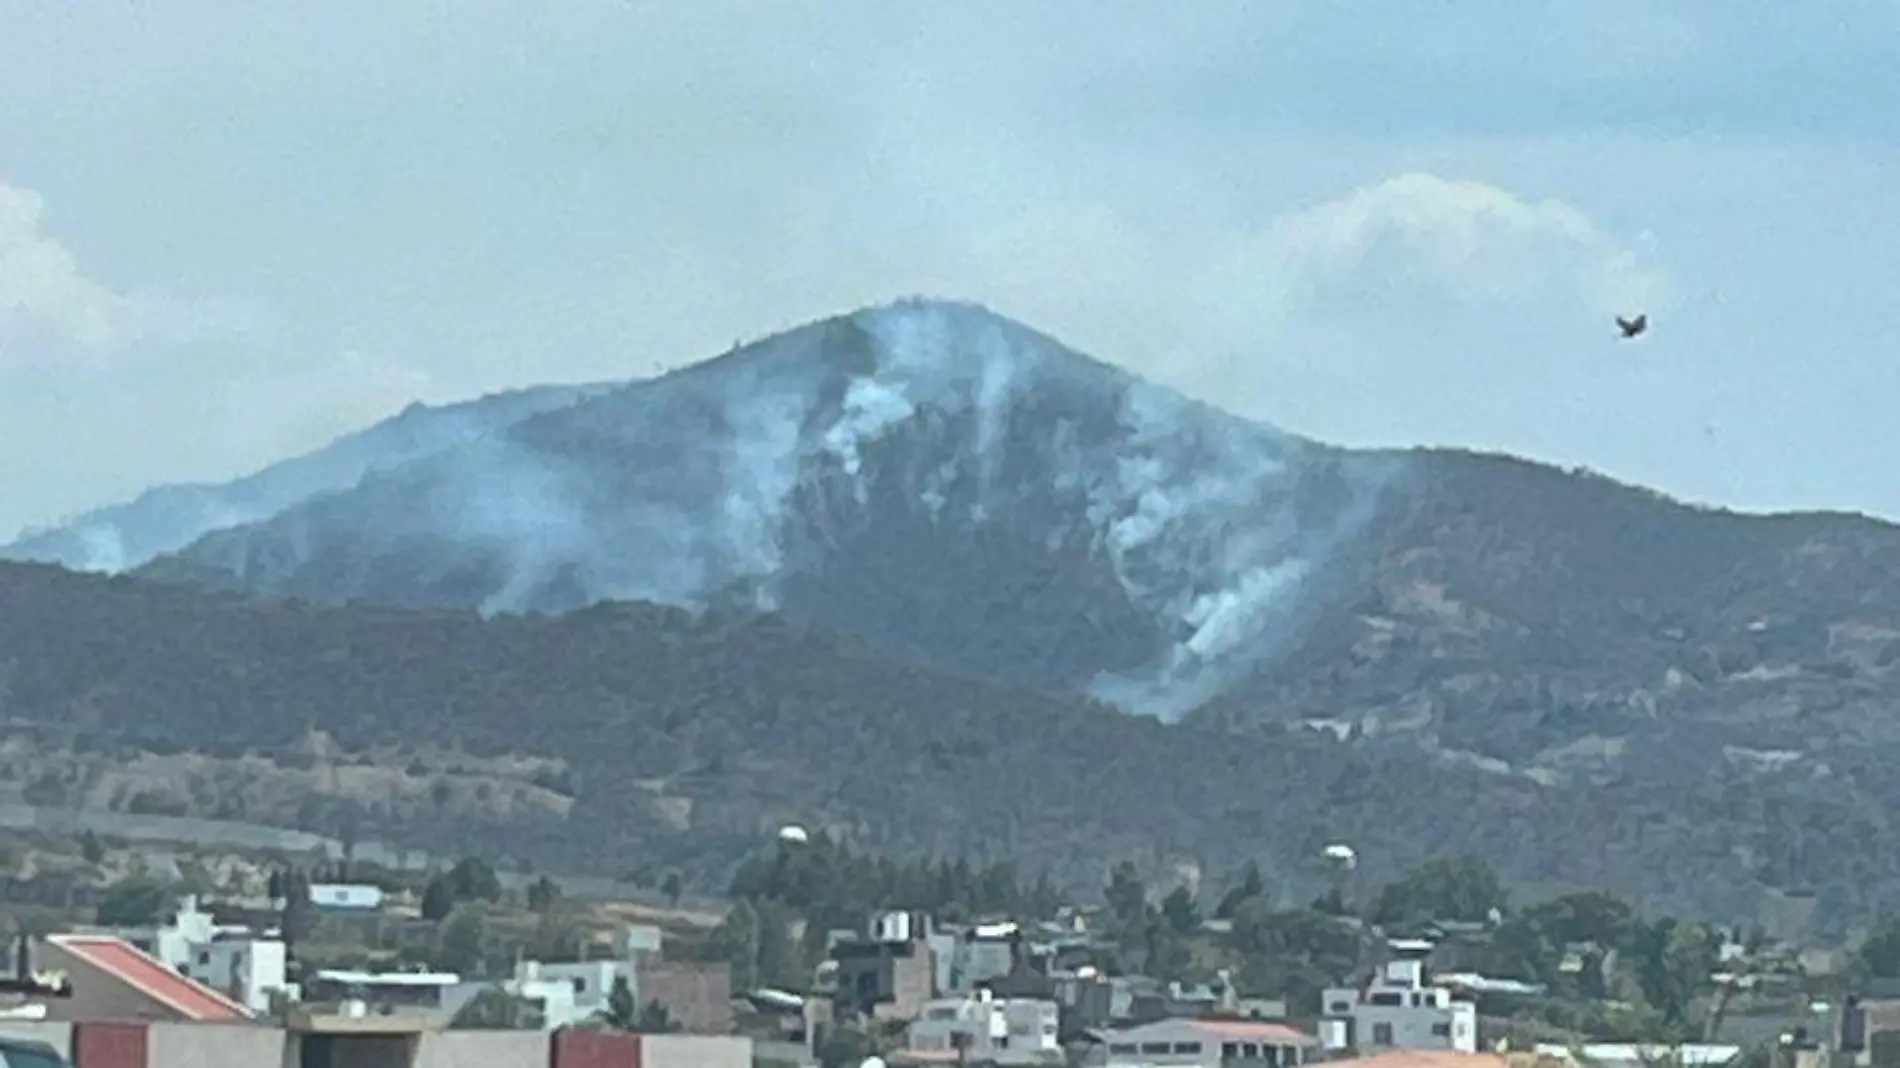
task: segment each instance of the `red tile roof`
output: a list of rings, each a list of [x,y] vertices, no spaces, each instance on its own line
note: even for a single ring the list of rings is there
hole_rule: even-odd
[[[1218,1040],[1244,1042],[1263,1042],[1281,1045],[1305,1045],[1317,1043],[1317,1039],[1287,1024],[1242,1020],[1197,1019],[1188,1024],[1191,1029]]]
[[[53,935],[48,940],[72,955],[194,1021],[239,1020],[249,1018],[250,1013],[243,1005],[218,991],[181,974],[122,939],[105,935]]]

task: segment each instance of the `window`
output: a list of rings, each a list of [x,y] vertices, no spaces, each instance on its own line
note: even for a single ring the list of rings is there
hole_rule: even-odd
[[[200,951],[197,956],[197,963],[201,966],[208,966],[211,962],[211,954],[207,951]]]
[[[1165,1055],[1169,1053],[1171,1048],[1170,1043],[1164,1042],[1152,1042],[1140,1044],[1140,1053],[1154,1055]]]
[[[1237,1058],[1239,1054],[1239,1044],[1234,1042],[1227,1042],[1222,1045],[1221,1055],[1224,1060],[1231,1060]]]
[[[1190,1041],[1188,1042],[1177,1042],[1173,1044],[1172,1051],[1175,1054],[1198,1054],[1202,1052],[1202,1044],[1197,1041]]]
[[[1450,1025],[1447,1023],[1436,1023],[1431,1026],[1431,1032],[1434,1036],[1443,1037],[1449,1037],[1450,1033]]]
[[[1132,1043],[1114,1043],[1109,1046],[1111,1054],[1122,1055],[1132,1055],[1137,1053],[1138,1049],[1136,1045]]]
[[[1372,994],[1369,999],[1370,1004],[1389,1007],[1403,1007],[1403,1000],[1400,994],[1395,992],[1381,992]]]
[[[577,976],[572,978],[571,982],[575,993],[579,994],[587,992],[587,983],[584,977]]]
[[[1335,1014],[1344,1014],[1351,1011],[1351,1003],[1341,1000],[1337,1000],[1330,1003],[1328,1007],[1328,1011]]]
[[[991,1040],[995,1048],[1006,1049],[1009,1047],[1009,1037],[1006,1033],[1005,1035],[996,1036]]]
[[[1373,1024],[1373,1041],[1375,1045],[1390,1046],[1393,1041],[1391,1023],[1381,1023]]]
[[[1254,1043],[1245,1043],[1242,1047],[1242,1055],[1245,1060],[1255,1060],[1259,1058],[1260,1050],[1258,1045]]]

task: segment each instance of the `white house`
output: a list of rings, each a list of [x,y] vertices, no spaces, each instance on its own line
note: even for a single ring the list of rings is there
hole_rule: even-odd
[[[1427,983],[1423,955],[1431,949],[1429,943],[1393,942],[1394,956],[1361,988],[1334,988],[1324,991],[1320,1036],[1327,1050],[1355,1049],[1363,1053],[1392,1049],[1432,1049],[1477,1052],[1477,1016],[1474,1002],[1455,1000],[1450,991]]]
[[[549,1031],[585,1022],[595,1014],[577,1008],[575,985],[571,978],[555,978],[543,975],[538,961],[518,962],[513,978],[499,982],[464,982],[443,991],[440,1013],[445,1020],[452,1020],[470,1002],[486,990],[497,989],[506,995],[536,1004],[542,1013],[542,1028]]]
[[[967,1060],[1014,1064],[1062,1061],[1063,1053],[1058,1041],[1059,1009],[1049,1000],[991,998],[986,991],[967,998],[936,999],[925,1003],[922,1011],[907,1027],[907,1047],[912,1053],[941,1054],[962,1049]]]
[[[294,993],[287,981],[287,954],[282,940],[256,935],[245,925],[216,925],[211,915],[198,909],[195,896],[186,896],[180,902],[171,922],[150,931],[122,932],[127,941],[172,967],[175,971],[224,993],[258,1014],[269,1010],[272,993]]]

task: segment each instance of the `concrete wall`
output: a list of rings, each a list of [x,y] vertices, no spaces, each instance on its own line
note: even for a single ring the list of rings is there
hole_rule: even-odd
[[[733,1032],[734,1015],[731,1005],[732,988],[730,966],[723,962],[654,962],[640,966],[638,998],[642,1001],[658,1001],[667,1009],[669,1014],[687,1033],[703,1035],[725,1035]]]
[[[196,1068],[279,1068],[288,1062],[289,1068],[295,1068],[297,1062],[289,1057],[290,1046],[283,1031],[248,1024],[158,1023],[148,1027],[148,1050],[149,1068],[169,1068],[174,1065]]]
[[[547,1068],[549,1057],[549,1035],[539,1031],[463,1031],[430,1033],[422,1036],[413,1068]]]
[[[44,1021],[0,1021],[0,1036],[48,1043],[56,1048],[62,1055],[70,1058],[72,1046],[72,1027],[70,1023],[48,1020]]]
[[[750,1068],[753,1056],[753,1042],[750,1038],[724,1036],[644,1035],[641,1039],[641,1068]]]
[[[474,1031],[426,1033],[417,1037],[381,1038],[356,1035],[318,1036],[291,1035],[278,1028],[238,1023],[153,1023],[145,1026],[146,1068],[305,1068],[301,1053],[306,1042],[329,1048],[329,1065],[319,1055],[313,1058],[314,1068],[549,1068],[551,1035],[541,1031]],[[639,1035],[640,1068],[751,1068],[755,1046],[751,1039],[731,1036]],[[43,1021],[0,1021],[0,1034],[48,1042],[70,1058],[73,1044],[71,1024]]]

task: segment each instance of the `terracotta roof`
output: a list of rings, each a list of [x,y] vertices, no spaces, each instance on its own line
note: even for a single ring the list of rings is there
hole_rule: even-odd
[[[47,940],[72,955],[194,1021],[244,1020],[251,1015],[243,1005],[218,991],[181,974],[122,939],[104,935],[52,935]]]
[[[1188,1023],[1191,1029],[1217,1039],[1245,1042],[1267,1042],[1283,1045],[1305,1045],[1317,1043],[1317,1039],[1287,1024],[1245,1020],[1196,1019]]]

